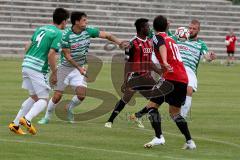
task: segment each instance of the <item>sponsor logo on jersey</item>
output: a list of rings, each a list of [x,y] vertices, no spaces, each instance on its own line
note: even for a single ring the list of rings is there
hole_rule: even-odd
[[[144,48],[143,51],[143,53],[148,53],[146,54],[152,53],[152,48]]]
[[[178,46],[181,53],[181,51],[185,52],[183,51],[189,52],[194,55],[199,56],[200,53],[198,49],[195,49],[191,47],[184,45],[178,44]]]
[[[84,40],[77,42],[72,45],[71,44],[71,49],[76,49],[80,47],[89,45],[90,44],[90,40],[89,39],[85,39],[87,40]]]

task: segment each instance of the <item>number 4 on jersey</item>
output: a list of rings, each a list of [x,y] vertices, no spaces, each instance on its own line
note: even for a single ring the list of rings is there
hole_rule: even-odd
[[[38,48],[40,44],[42,40],[42,39],[45,35],[45,31],[41,31],[39,35],[38,33],[38,37],[37,35],[36,40],[38,42],[37,45]]]

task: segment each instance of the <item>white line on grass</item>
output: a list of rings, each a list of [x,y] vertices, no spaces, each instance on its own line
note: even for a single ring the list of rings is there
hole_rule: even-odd
[[[28,144],[32,144],[45,145],[59,147],[66,148],[70,148],[86,150],[99,151],[115,153],[131,155],[135,156],[152,157],[158,157],[157,155],[151,154],[145,154],[133,152],[122,151],[118,150],[112,150],[104,149],[89,147],[78,146],[70,145],[60,144],[56,143],[40,142],[27,141],[19,140],[12,140],[4,139],[0,139],[0,141],[5,142],[23,143]]]
[[[240,145],[235,143],[225,141],[217,140],[216,140],[209,138],[194,136],[194,139],[196,139],[212,142],[219,143],[231,146],[233,147],[240,148]],[[129,128],[141,130],[150,131],[152,132],[154,130],[144,128],[132,127]],[[176,134],[168,132],[164,132],[166,131],[163,132],[169,135],[172,135],[178,137],[182,137],[182,135],[180,134]],[[89,124],[93,124],[95,125],[99,123],[90,122],[86,122]],[[119,127],[118,127],[114,127],[114,129],[123,129]],[[124,127],[126,129],[130,127]]]
[[[170,156],[163,156],[163,158],[165,158],[175,160],[195,160],[193,158],[189,159],[191,158],[178,158]]]
[[[240,148],[240,145],[235,143],[225,141],[210,139],[211,138],[200,137],[194,136],[194,140],[195,139],[203,140],[211,142],[219,143],[227,145],[238,148]],[[182,137],[182,135],[178,134],[176,134],[168,132],[164,132],[165,134],[172,135],[178,137]],[[140,130],[151,131],[152,133],[152,130],[150,129],[145,129],[147,128],[142,129],[142,128],[131,127],[129,128]],[[95,125],[99,123],[90,122],[86,122],[89,124],[93,124]],[[116,129],[121,129],[123,128],[115,127],[113,128]],[[125,129],[128,127],[124,127]],[[0,127],[4,127],[2,126],[0,126]],[[0,140],[1,142],[1,138]],[[77,147],[76,145],[75,147]],[[114,149],[113,151],[115,151]],[[124,150],[123,152],[125,152]],[[135,154],[134,152],[133,154]]]
[[[212,139],[203,137],[199,137],[195,136],[197,137],[194,136],[194,139],[205,140],[206,141],[218,143],[229,145],[233,147],[240,148],[240,145],[235,143],[225,141],[217,140]],[[163,132],[169,135],[172,135],[178,137],[182,137],[182,135],[180,135],[168,132]],[[150,131],[152,132],[152,130],[148,129],[142,129],[138,128],[136,129]]]

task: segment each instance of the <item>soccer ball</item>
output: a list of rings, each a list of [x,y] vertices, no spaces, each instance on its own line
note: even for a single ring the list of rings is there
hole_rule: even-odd
[[[225,40],[225,45],[228,46],[230,45],[230,41],[229,40]]]
[[[183,41],[185,41],[189,39],[190,35],[190,34],[189,30],[185,27],[180,27],[176,29],[175,36],[176,36],[178,40]]]

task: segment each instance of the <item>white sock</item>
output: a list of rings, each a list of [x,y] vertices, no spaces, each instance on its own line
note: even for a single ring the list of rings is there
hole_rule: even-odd
[[[38,100],[38,101],[34,103],[33,107],[31,109],[25,117],[28,121],[30,121],[40,113],[44,110],[47,105],[47,100],[41,99]]]
[[[19,119],[27,114],[35,102],[30,96],[29,98],[25,100],[22,104],[21,108],[18,113],[16,117],[13,122],[15,123],[13,124],[19,125]]]
[[[81,103],[81,100],[79,100],[76,94],[69,103],[68,106],[69,104],[69,110],[71,110]]]
[[[48,103],[47,109],[45,114],[45,118],[47,119],[51,119],[51,117],[57,105],[58,104],[53,103],[52,98],[51,98]]]
[[[182,106],[181,107],[181,114],[183,118],[186,118],[189,111],[191,107],[192,99],[192,97],[188,96],[186,96],[186,100],[184,105]]]

